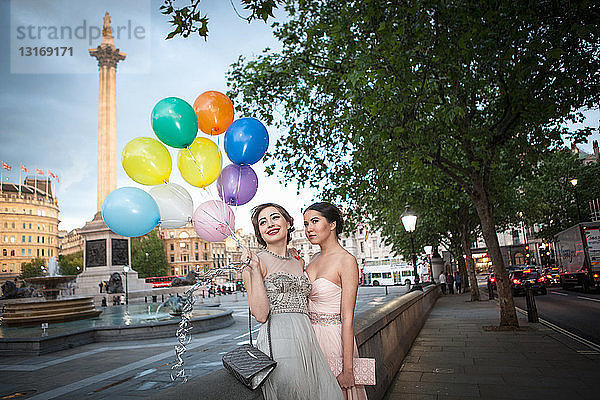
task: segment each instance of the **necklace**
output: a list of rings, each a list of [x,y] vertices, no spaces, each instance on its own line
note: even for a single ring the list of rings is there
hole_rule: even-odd
[[[290,260],[291,258],[291,257],[287,251],[286,252],[287,256],[281,256],[272,252],[265,248],[264,251],[268,253],[276,258],[283,260]]]

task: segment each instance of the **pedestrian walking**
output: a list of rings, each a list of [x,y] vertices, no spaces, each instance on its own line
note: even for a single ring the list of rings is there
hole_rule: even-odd
[[[449,294],[454,294],[454,278],[452,273],[447,273],[446,280]]]
[[[446,277],[444,272],[443,272],[439,275],[438,279],[441,286],[442,294],[446,295]]]
[[[459,272],[457,271],[455,274],[454,280],[457,294],[461,294],[462,278]]]

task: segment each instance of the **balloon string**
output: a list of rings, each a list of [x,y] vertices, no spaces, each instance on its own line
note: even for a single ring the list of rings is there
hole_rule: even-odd
[[[179,323],[176,335],[178,343],[174,346],[176,360],[178,361],[171,366],[172,371],[170,375],[172,382],[181,379],[184,384],[188,379],[184,366],[185,362],[183,358],[187,350],[187,345],[191,343],[192,337],[191,332],[194,328],[190,322],[193,312],[193,308],[196,300],[193,295],[195,291],[204,286],[206,281],[210,280],[228,270],[241,271],[249,265],[249,260],[244,262],[235,262],[231,263],[226,266],[212,269],[204,273],[194,285],[183,294],[184,303],[182,310],[182,318]]]
[[[231,233],[232,238],[237,242],[239,246],[243,247],[239,239],[227,220],[222,221],[216,218],[209,213],[204,210],[201,210],[204,212],[216,221],[227,226],[227,227]],[[188,145],[186,148],[190,157],[193,161],[201,175],[204,180],[205,178],[202,168],[190,150]],[[212,197],[216,197],[206,186],[201,187],[205,192],[209,194],[209,198]],[[221,207],[221,215],[225,215],[225,211],[224,207],[217,203],[217,207]],[[219,150],[219,157],[222,161],[221,154]]]

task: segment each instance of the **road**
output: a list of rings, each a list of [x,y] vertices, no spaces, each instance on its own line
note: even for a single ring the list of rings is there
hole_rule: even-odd
[[[595,343],[600,346],[600,293],[584,293],[580,291],[572,290],[563,290],[559,288],[548,288],[548,295],[536,295],[535,298],[539,317]],[[526,310],[526,301],[524,296],[515,297],[515,305],[521,309]]]

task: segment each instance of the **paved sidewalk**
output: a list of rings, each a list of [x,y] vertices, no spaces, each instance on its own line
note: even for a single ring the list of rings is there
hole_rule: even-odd
[[[526,330],[502,332],[484,330],[484,326],[499,325],[499,307],[496,301],[470,302],[470,294],[441,296],[405,359],[386,396],[386,400],[434,399],[600,399],[600,352],[543,325],[528,323],[526,317],[518,313],[520,324]]]

